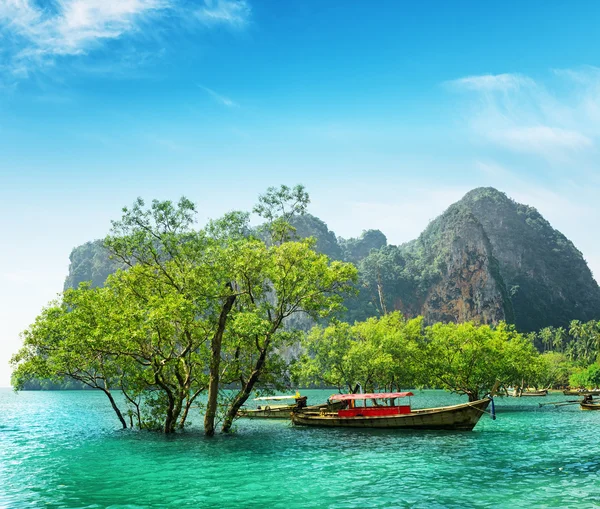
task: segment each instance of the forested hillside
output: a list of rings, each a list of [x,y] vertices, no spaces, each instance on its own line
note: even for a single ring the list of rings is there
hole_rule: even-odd
[[[292,222],[298,237],[315,237],[317,250],[332,258],[352,262],[359,266],[360,280],[357,296],[347,298],[345,319],[352,322],[400,309],[408,317],[423,315],[426,322],[475,320],[485,323],[496,323],[503,320],[515,324],[520,331],[531,331],[550,326],[567,326],[571,320],[587,321],[600,318],[600,290],[580,252],[564,235],[553,228],[534,208],[514,202],[503,193],[491,188],[479,188],[471,191],[432,222],[417,239],[399,246],[388,245],[385,235],[379,230],[364,231],[358,238],[344,239],[336,236],[322,220],[309,214],[295,217]],[[75,248],[71,254],[71,264],[64,288],[76,287],[81,281],[91,281],[97,287],[119,266],[109,259],[101,241],[94,241]]]

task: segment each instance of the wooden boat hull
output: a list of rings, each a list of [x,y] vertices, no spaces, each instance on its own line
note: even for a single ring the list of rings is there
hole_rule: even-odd
[[[268,407],[260,409],[246,409],[238,411],[238,416],[245,418],[276,419],[289,419],[290,414],[295,407],[295,405],[290,405],[283,407]]]
[[[590,403],[582,403],[584,402],[580,403],[580,406],[582,410],[600,410],[600,402]]]
[[[336,413],[300,411],[292,414],[292,422],[297,425],[324,427],[371,428],[402,429],[445,430],[454,430],[471,431],[485,412],[490,402],[488,398],[474,402],[445,407],[413,410],[407,414],[385,416],[355,417],[346,418],[340,417]]]
[[[287,406],[265,407],[259,410],[257,409],[243,409],[238,412],[239,417],[247,418],[270,419],[290,419],[291,412],[299,411],[296,405],[285,405]],[[315,412],[319,413],[323,410],[328,411],[336,411],[342,407],[341,403],[326,404],[308,406],[301,409],[303,411]]]

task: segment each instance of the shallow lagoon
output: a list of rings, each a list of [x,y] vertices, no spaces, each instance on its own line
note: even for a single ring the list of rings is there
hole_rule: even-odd
[[[51,508],[128,508],[267,507],[283,508],[420,507],[598,507],[600,503],[600,412],[582,412],[577,405],[539,408],[538,403],[572,398],[554,395],[543,398],[497,398],[497,421],[485,414],[473,432],[424,432],[324,429],[294,427],[283,421],[239,420],[236,434],[206,439],[197,426],[175,436],[118,430],[118,423],[103,394],[83,391],[13,393],[10,389],[0,389],[0,508],[44,507]],[[459,397],[439,391],[421,391],[413,399],[413,407],[437,406],[465,401]],[[311,404],[323,401],[332,391],[305,391]]]

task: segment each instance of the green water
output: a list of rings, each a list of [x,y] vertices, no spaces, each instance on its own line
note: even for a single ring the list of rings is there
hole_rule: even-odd
[[[538,402],[567,398],[556,396],[518,400],[511,398],[497,400],[498,420],[484,416],[473,432],[409,432],[327,429],[293,427],[284,421],[239,421],[236,435],[204,439],[198,427],[171,437],[148,433],[118,430],[118,423],[102,393],[72,391],[16,394],[8,390],[0,390],[0,508],[172,508],[225,507],[322,508],[406,507],[421,508],[462,507],[600,507],[600,412],[581,412],[577,406],[538,409]],[[413,406],[424,407],[463,401],[458,397],[437,391],[423,391],[413,398]],[[305,391],[312,403],[323,401],[330,391]]]

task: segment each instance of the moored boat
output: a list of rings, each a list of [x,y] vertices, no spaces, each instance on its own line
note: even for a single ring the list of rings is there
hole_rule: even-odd
[[[545,390],[531,391],[524,391],[519,394],[518,397],[542,397],[547,396],[548,392],[548,391],[544,389]]]
[[[242,409],[238,412],[238,416],[248,418],[277,419],[289,419],[292,412],[301,410],[314,411],[319,412],[324,409],[334,411],[343,406],[341,403],[333,404],[328,403],[317,405],[307,406],[307,397],[297,394],[289,396],[271,396],[255,398],[254,401],[266,402],[266,405],[260,405],[255,409]],[[294,404],[274,405],[271,402],[285,401],[286,400],[294,400]]]
[[[254,401],[265,402],[266,404],[262,405],[258,405],[256,409],[242,409],[238,411],[238,417],[255,418],[282,419],[288,419],[292,410],[301,408],[306,406],[307,398],[306,396],[303,397],[298,394],[294,395],[270,396],[254,398]],[[272,404],[272,402],[286,401],[287,400],[294,400],[294,404],[286,404],[282,405]]]
[[[569,389],[563,391],[564,396],[565,395],[574,396],[600,396],[600,389],[587,390],[583,389],[584,390],[577,390]]]
[[[586,395],[580,403],[580,408],[583,410],[600,410],[600,400],[594,400],[592,396],[593,395]]]
[[[515,388],[510,396],[517,397],[543,397],[548,395],[548,389],[538,390],[522,390],[518,388]]]
[[[395,405],[395,400],[409,397],[415,395],[409,391],[400,393],[344,394],[337,394],[330,397],[329,401],[334,402],[340,401],[349,403],[349,407],[335,412],[329,412],[325,410],[317,412],[304,409],[292,413],[292,422],[296,425],[327,427],[373,428],[400,429],[447,430],[456,430],[471,431],[493,401],[491,397],[475,401],[457,405],[436,408],[412,409],[408,399],[408,404]],[[377,402],[377,400],[386,400],[390,403],[386,406],[381,405],[367,406],[368,401]],[[363,401],[363,406],[355,406],[356,401]]]

